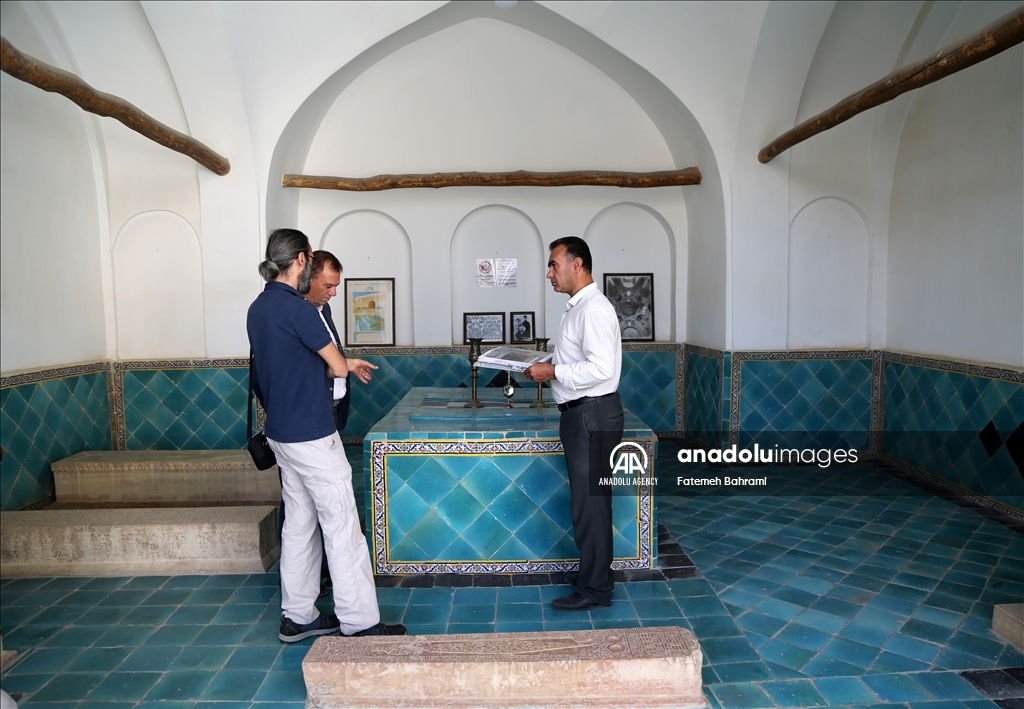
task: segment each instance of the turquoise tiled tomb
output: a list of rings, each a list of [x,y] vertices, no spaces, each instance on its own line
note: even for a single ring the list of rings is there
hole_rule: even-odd
[[[483,390],[480,397],[489,407],[470,410],[461,405],[470,398],[465,388],[412,388],[364,439],[369,541],[377,574],[443,573],[527,573],[572,570],[578,566],[578,551],[572,537],[567,473],[558,435],[558,410],[552,406],[545,409],[526,408],[528,401],[508,409],[499,390]],[[616,489],[613,500],[615,569],[651,568],[655,565],[654,499],[650,485]],[[653,464],[658,440],[652,430],[627,410],[623,440],[640,444]]]

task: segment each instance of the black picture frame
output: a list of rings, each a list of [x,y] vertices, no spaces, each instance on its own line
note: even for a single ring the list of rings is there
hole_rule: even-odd
[[[469,337],[482,337],[482,344],[505,344],[505,312],[465,312],[464,317],[463,338],[464,344],[469,345]]]
[[[534,344],[536,339],[535,318],[535,311],[514,311],[509,313],[509,335],[511,344]]]
[[[653,273],[605,273],[604,278],[604,293],[614,308],[619,322],[623,342],[653,342],[655,338]]]

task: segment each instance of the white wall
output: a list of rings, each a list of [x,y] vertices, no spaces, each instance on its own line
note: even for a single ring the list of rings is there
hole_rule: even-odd
[[[375,210],[358,210],[338,216],[318,239],[316,234],[308,234],[314,246],[335,254],[342,263],[342,280],[338,290],[338,298],[332,306],[332,315],[340,334],[347,342],[351,341],[346,333],[345,281],[350,279],[394,278],[394,345],[411,346],[415,342],[413,326],[417,318],[412,296],[413,267],[411,245],[408,234],[404,227],[390,216]]]
[[[1024,367],[1024,171],[1021,164],[1024,153],[1024,48],[1019,46],[919,91],[907,117],[897,160],[889,231],[888,348],[898,351],[1016,367]],[[970,34],[1021,3],[964,3],[949,32],[950,40]]]
[[[458,339],[453,322],[462,309],[451,250],[482,206],[501,205],[534,226],[508,237],[531,254],[557,237],[575,233],[596,239],[595,270],[655,271],[657,338],[731,349],[872,346],[1017,366],[1024,363],[1021,48],[1014,50],[821,135],[762,166],[756,150],[794,124],[884,74],[973,31],[1020,2],[902,3],[603,3],[523,2],[507,12],[489,3],[95,3],[4,2],[4,34],[24,50],[72,71],[227,155],[233,171],[222,178],[108,120],[85,115],[67,101],[3,77],[2,372],[107,358],[245,355],[244,312],[262,286],[254,270],[269,228],[295,225],[340,254],[348,274],[396,275],[400,344],[447,345]],[[698,164],[706,181],[697,187],[627,191],[607,188],[411,190],[360,194],[277,188],[282,171],[350,175],[443,170],[666,169]],[[41,250],[61,284],[70,284],[74,305],[55,309],[35,296],[39,280],[22,264]],[[158,327],[170,308],[164,279],[185,268],[190,315],[172,338]],[[565,302],[541,281],[542,295],[529,295],[546,330]],[[840,232],[853,257],[815,240]]]
[[[661,133],[637,103],[608,75],[558,44],[519,27],[487,18],[476,18],[450,26],[400,48],[365,70],[340,92],[318,126],[302,171],[308,174],[358,176],[399,172],[606,169],[647,171],[672,168],[676,165]],[[411,344],[427,346],[461,344],[464,311],[536,311],[538,334],[552,336],[566,298],[553,293],[543,279],[549,242],[560,236],[593,234],[601,246],[595,252],[595,274],[623,269],[657,273],[657,336],[663,341],[685,331],[685,308],[676,308],[676,290],[685,293],[686,213],[680,188],[629,191],[640,207],[629,207],[638,233],[609,235],[607,228],[620,228],[615,215],[594,218],[623,199],[623,191],[612,188],[452,188],[381,193],[327,193],[307,189],[299,195],[299,228],[315,235],[340,215],[355,210],[376,210],[391,217],[408,233],[412,251],[412,283],[395,283],[411,292],[416,314]],[[477,258],[518,258],[521,284],[515,289],[477,289],[471,268]],[[363,236],[370,248],[387,249],[367,231]],[[644,235],[652,228],[658,235],[653,242]],[[620,258],[622,246],[630,250],[629,259]],[[676,239],[683,245],[677,264]],[[347,264],[349,253],[336,253]]]
[[[106,358],[103,288],[100,266],[100,203],[103,187],[94,180],[94,142],[82,110],[63,97],[43,92],[5,74],[0,75],[0,183],[0,294],[0,368],[5,375],[20,371]],[[52,64],[64,64],[59,40],[38,13],[34,19],[21,3],[5,2],[0,7],[4,36],[21,51]]]

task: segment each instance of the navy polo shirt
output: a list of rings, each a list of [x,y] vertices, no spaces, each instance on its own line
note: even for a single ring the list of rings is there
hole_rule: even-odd
[[[255,378],[254,387],[267,413],[265,432],[269,439],[285,443],[303,442],[323,438],[336,432],[331,406],[331,399],[324,386],[326,363],[316,352],[332,341],[316,309],[296,290],[287,284],[275,281],[266,284],[265,289],[250,306],[247,317],[247,331],[254,358]]]

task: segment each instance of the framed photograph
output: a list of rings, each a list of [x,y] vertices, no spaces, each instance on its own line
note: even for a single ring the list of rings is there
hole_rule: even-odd
[[[505,316],[504,312],[490,313],[481,313],[464,313],[464,344],[469,344],[469,338],[482,338],[483,344],[501,344],[505,342]]]
[[[622,341],[655,341],[654,321],[653,273],[605,273],[604,278],[604,293],[615,309],[619,322]]]
[[[535,312],[511,312],[509,316],[509,323],[511,336],[509,341],[513,344],[527,344],[535,342]]]
[[[353,279],[345,278],[345,347],[374,346],[395,346],[394,278]]]

